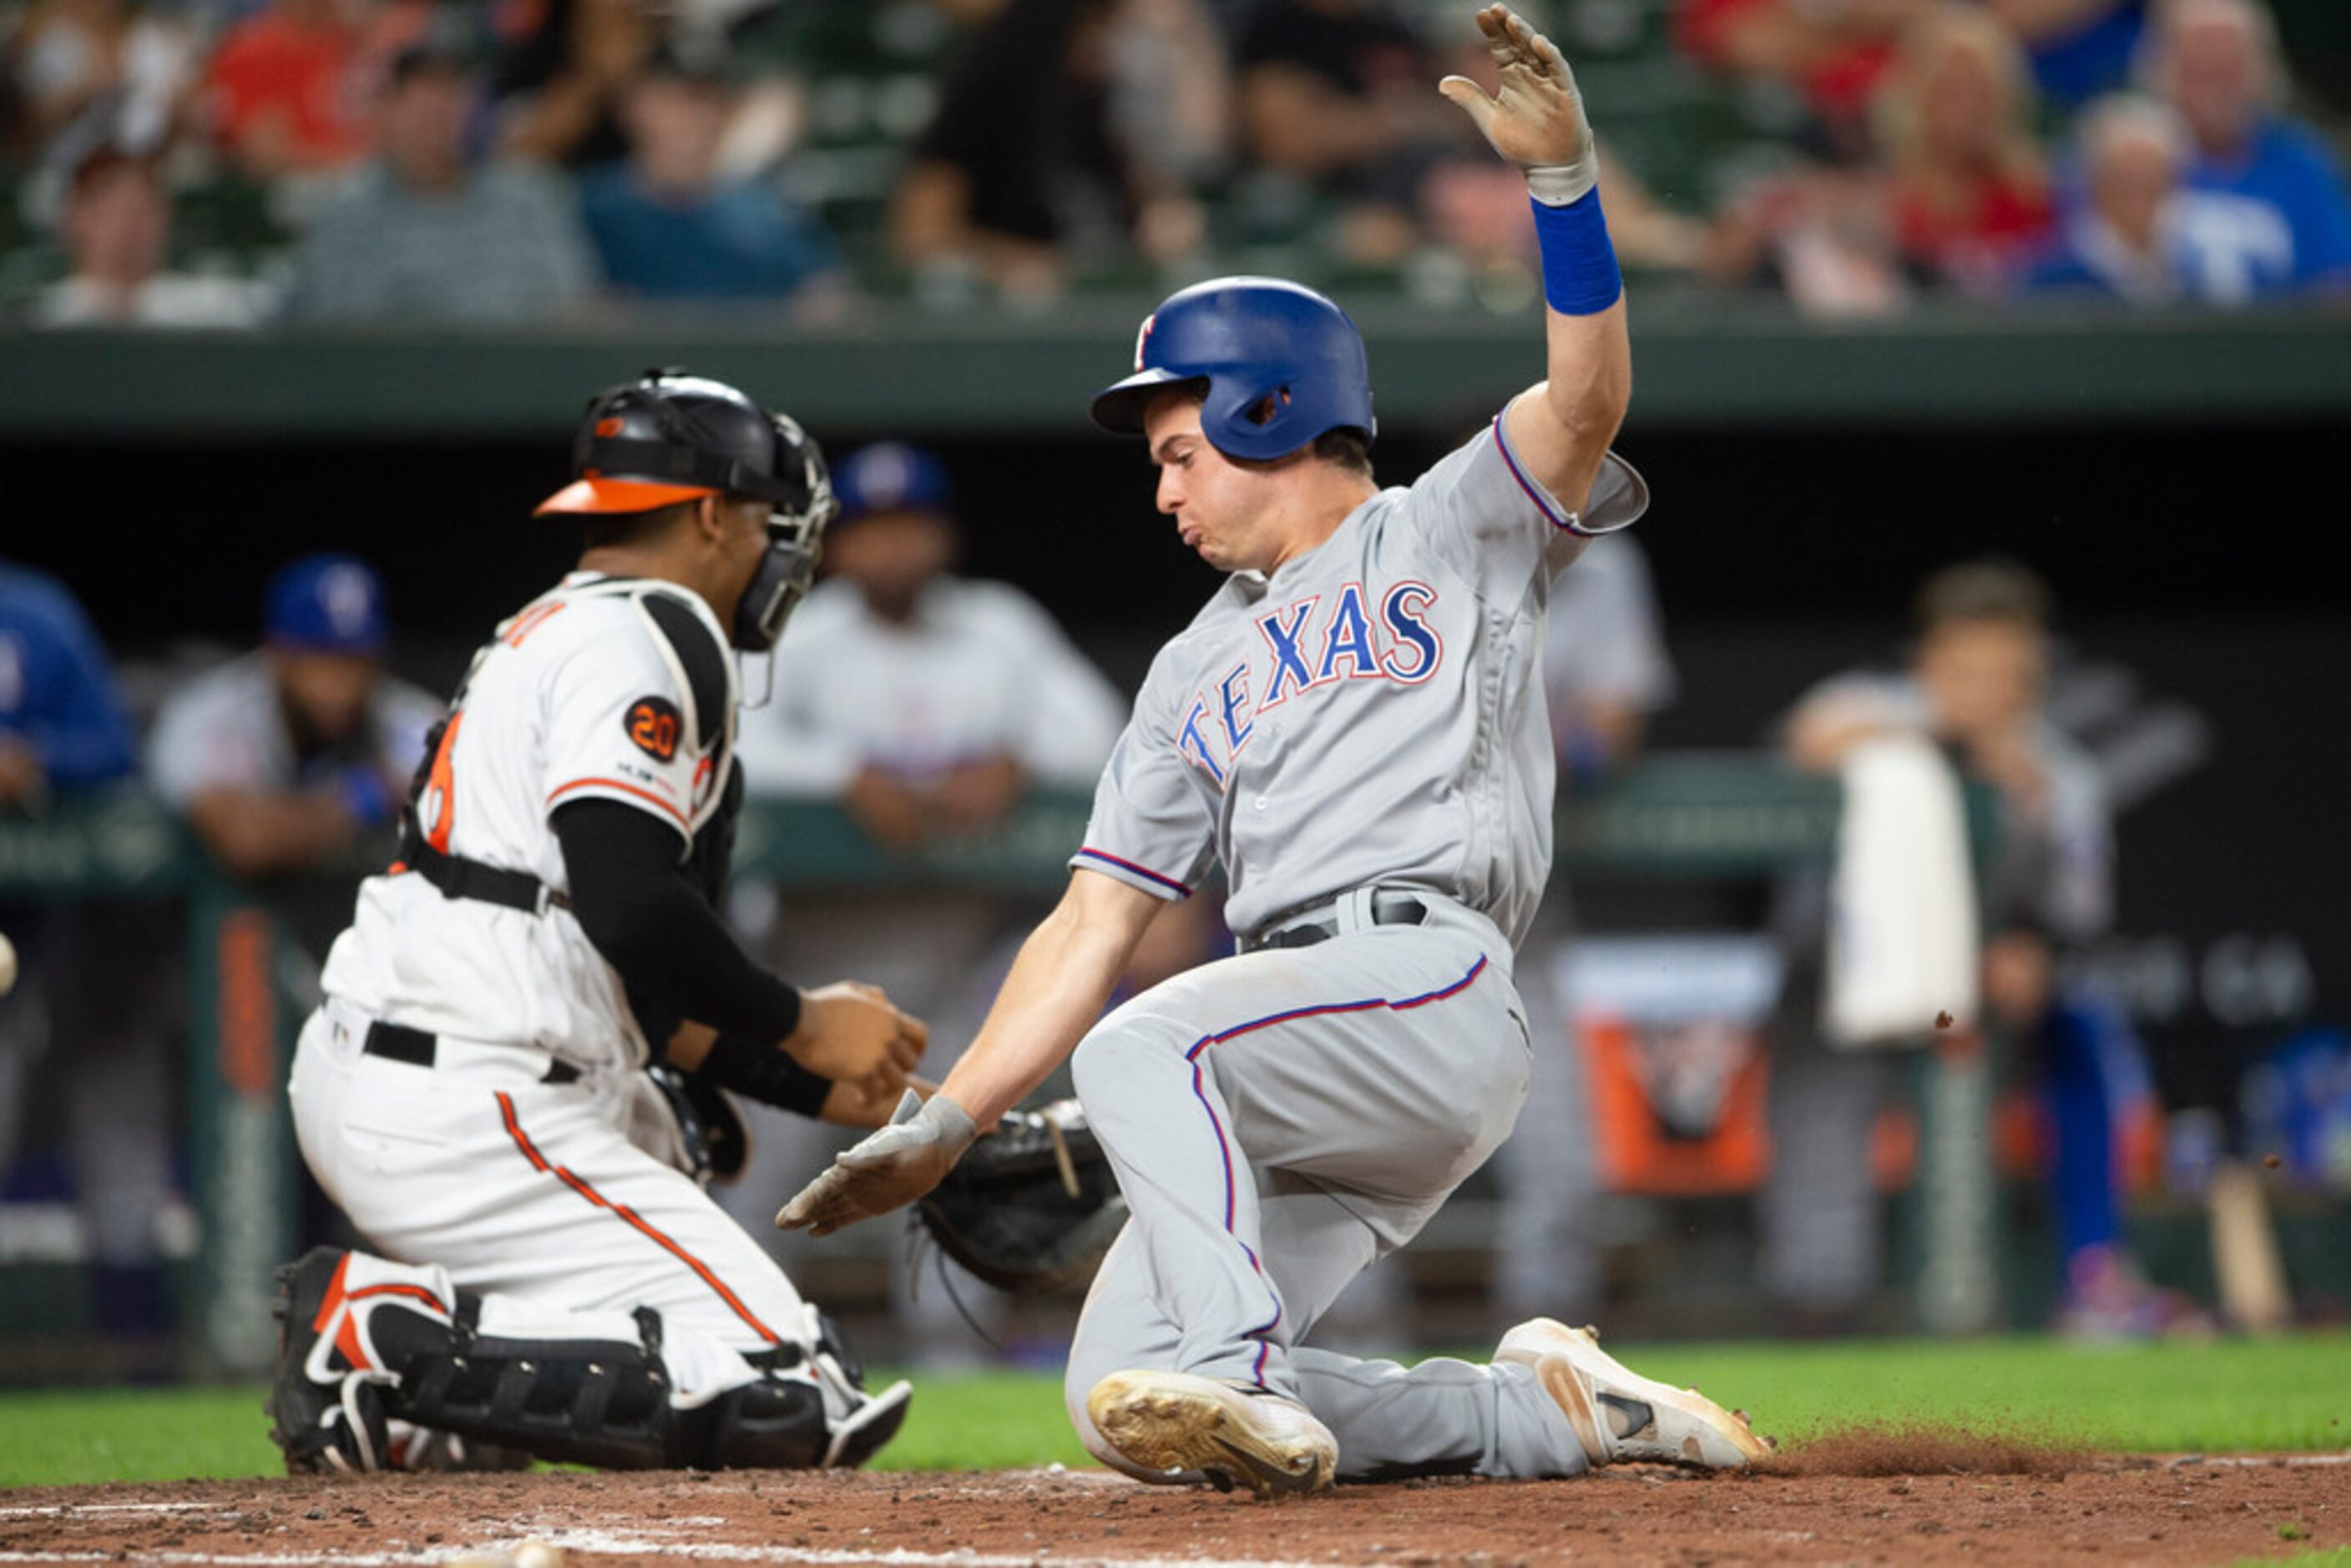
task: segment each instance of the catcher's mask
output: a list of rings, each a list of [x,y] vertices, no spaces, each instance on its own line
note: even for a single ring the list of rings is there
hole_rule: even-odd
[[[708,496],[745,497],[767,502],[768,547],[739,603],[729,635],[735,646],[748,652],[770,651],[814,578],[824,528],[838,509],[820,445],[789,416],[762,410],[738,389],[671,368],[605,390],[590,400],[572,447],[574,481],[539,505],[536,515],[598,515],[647,511]]]

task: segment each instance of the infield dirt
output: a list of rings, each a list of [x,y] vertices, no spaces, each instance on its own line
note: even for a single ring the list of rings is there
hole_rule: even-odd
[[[2351,1542],[2351,1455],[2174,1460],[2069,1458],[2022,1448],[2010,1454],[2011,1473],[1951,1473],[1952,1452],[1920,1440],[1907,1453],[1920,1473],[1891,1474],[1884,1434],[1864,1435],[1840,1449],[1829,1438],[1780,1473],[1707,1478],[1639,1466],[1547,1484],[1445,1479],[1343,1488],[1320,1498],[1270,1504],[1207,1491],[1145,1487],[1100,1472],[395,1476],[36,1489],[0,1494],[0,1558],[14,1562],[115,1560],[211,1563],[425,1563],[540,1537],[566,1548],[569,1568],[699,1561],[995,1568],[995,1564],[1274,1563],[1458,1563],[1484,1568],[1591,1558],[1629,1563],[2225,1563]]]

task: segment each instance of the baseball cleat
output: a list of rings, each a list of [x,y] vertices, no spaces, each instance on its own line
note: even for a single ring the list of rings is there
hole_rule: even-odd
[[[1593,1467],[1625,1461],[1665,1462],[1708,1469],[1736,1469],[1764,1458],[1771,1444],[1751,1432],[1745,1414],[1725,1410],[1693,1389],[1677,1389],[1634,1373],[1599,1348],[1597,1332],[1539,1317],[1513,1327],[1502,1338],[1493,1359],[1529,1365],[1566,1416]]]
[[[894,1437],[904,1422],[913,1392],[912,1384],[901,1379],[873,1396],[860,1393],[858,1403],[843,1419],[831,1426],[829,1443],[820,1465],[826,1469],[860,1469]]]
[[[343,1291],[350,1253],[320,1247],[277,1270],[277,1295],[272,1310],[279,1323],[279,1349],[266,1411],[274,1417],[271,1438],[282,1449],[288,1474],[353,1473],[382,1469],[392,1458],[381,1386],[392,1380],[390,1374],[365,1364],[356,1334],[347,1331],[350,1310]]]
[[[1128,1371],[1109,1375],[1095,1385],[1087,1399],[1088,1415],[1101,1436],[1136,1468],[1176,1480],[1201,1474],[1222,1491],[1244,1485],[1261,1498],[1320,1491],[1332,1486],[1338,1448],[1330,1430],[1300,1404],[1255,1385],[1172,1372]]]

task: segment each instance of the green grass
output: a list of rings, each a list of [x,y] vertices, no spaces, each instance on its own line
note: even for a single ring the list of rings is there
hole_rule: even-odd
[[[1627,1361],[1644,1374],[1698,1387],[1719,1401],[1750,1410],[1758,1428],[1788,1440],[1860,1420],[1911,1419],[2011,1425],[2106,1450],[2242,1452],[2351,1448],[2351,1334],[2336,1333],[2270,1341],[2079,1348],[2039,1337],[1959,1342],[1888,1342],[1658,1346]]]
[[[1754,1413],[1758,1428],[1792,1440],[1852,1423],[1919,1420],[2009,1426],[2115,1451],[2249,1451],[2351,1448],[2351,1333],[2271,1341],[2078,1350],[2046,1340],[1664,1345],[1623,1354],[1642,1373],[1688,1384]],[[0,1486],[267,1474],[278,1469],[256,1388],[66,1391],[0,1395]],[[965,1469],[1086,1462],[1063,1416],[1057,1377],[1008,1374],[922,1379],[907,1427],[882,1458],[890,1469]]]
[[[260,1386],[166,1389],[59,1390],[0,1395],[0,1488],[102,1481],[243,1477],[279,1472],[279,1454],[268,1439]],[[992,1374],[921,1379],[907,1424],[883,1457],[887,1469],[970,1469],[1092,1462],[1077,1441],[1061,1405],[1059,1378],[1028,1374]]]

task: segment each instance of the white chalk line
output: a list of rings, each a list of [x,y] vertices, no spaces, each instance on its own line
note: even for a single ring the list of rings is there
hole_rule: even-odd
[[[217,1512],[235,1511],[216,1503],[199,1501],[168,1501],[164,1502],[59,1504],[0,1507],[0,1519],[48,1518],[83,1515],[162,1513],[201,1511]]]
[[[667,1519],[664,1531],[550,1526],[493,1542],[443,1544],[425,1550],[362,1552],[325,1548],[293,1551],[219,1552],[180,1548],[131,1548],[139,1560],[199,1568],[284,1568],[310,1563],[338,1568],[424,1568],[458,1559],[511,1552],[525,1540],[538,1540],[569,1552],[611,1555],[670,1557],[734,1563],[817,1565],[820,1568],[1032,1568],[1044,1562],[1073,1568],[1327,1568],[1327,1564],[1268,1559],[1214,1559],[1196,1556],[1111,1556],[1076,1552],[1050,1542],[1024,1552],[983,1552],[968,1548],[930,1551],[731,1543],[690,1538],[688,1530],[725,1528],[738,1521],[713,1514]],[[0,1510],[0,1518],[197,1513],[225,1519],[240,1513],[236,1507],[213,1503],[47,1505]],[[120,1553],[114,1550],[0,1551],[0,1563],[57,1563],[114,1561]]]

